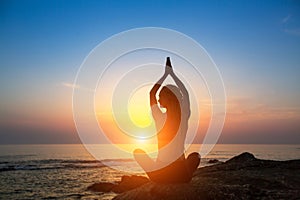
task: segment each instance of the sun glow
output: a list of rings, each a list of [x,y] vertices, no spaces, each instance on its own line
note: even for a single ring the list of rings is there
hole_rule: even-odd
[[[139,127],[144,128],[150,125],[152,121],[152,119],[150,115],[149,96],[149,86],[143,86],[137,90],[132,94],[128,103],[128,112],[131,119],[134,124]]]
[[[137,137],[137,142],[141,144],[143,144],[147,143],[147,138],[143,137],[139,137],[138,139]]]

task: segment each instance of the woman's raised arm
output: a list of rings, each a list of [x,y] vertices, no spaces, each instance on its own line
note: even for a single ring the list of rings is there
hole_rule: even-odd
[[[173,70],[171,64],[170,60],[169,63],[169,73],[171,77],[172,77],[182,94],[183,98],[182,105],[185,111],[186,111],[189,117],[190,114],[190,107],[189,94],[186,88],[182,82],[176,75]]]
[[[159,79],[153,87],[150,92],[150,106],[157,104],[156,94],[159,89],[160,88],[162,83],[166,78],[168,74],[165,72],[163,76]]]

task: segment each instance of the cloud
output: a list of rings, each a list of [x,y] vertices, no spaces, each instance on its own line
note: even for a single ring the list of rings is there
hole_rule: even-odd
[[[66,82],[62,82],[61,84],[66,87],[74,89],[77,89],[82,88],[78,85]]]
[[[297,24],[297,21],[295,17],[294,17],[290,14],[285,17],[281,19],[281,23],[283,27],[282,28],[283,32],[287,34],[296,36],[300,36],[300,31],[299,24]]]
[[[291,35],[300,36],[300,28],[296,28],[298,29],[284,29],[284,32]]]
[[[232,98],[228,100],[227,113],[227,117],[228,117],[232,120],[258,120],[267,119],[271,120],[278,119],[300,119],[300,109],[296,107],[289,107],[275,106],[267,105],[262,103],[258,103],[251,99],[243,98]]]
[[[290,20],[291,16],[290,14],[288,15],[281,20],[281,23],[284,24],[285,24]]]
[[[90,92],[95,92],[94,90],[86,87],[80,86],[82,85],[75,84],[68,82],[63,82],[60,84],[64,87],[75,89],[78,89]]]

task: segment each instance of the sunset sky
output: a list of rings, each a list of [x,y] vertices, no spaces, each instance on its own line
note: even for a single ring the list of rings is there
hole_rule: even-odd
[[[0,70],[0,144],[27,143],[80,143],[73,120],[72,111],[72,95],[73,83],[78,69],[89,52],[104,40],[113,35],[129,29],[143,27],[164,27],[184,33],[194,39],[206,49],[218,67],[223,78],[227,96],[227,113],[225,125],[218,143],[300,143],[300,3],[296,1],[169,1],[1,1],[0,6]],[[197,140],[201,142],[202,135]]]

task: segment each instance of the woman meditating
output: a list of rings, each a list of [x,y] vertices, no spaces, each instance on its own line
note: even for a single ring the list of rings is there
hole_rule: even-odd
[[[160,78],[150,91],[150,103],[153,119],[154,117],[157,132],[158,146],[158,156],[155,162],[141,149],[136,149],[134,152],[135,159],[144,170],[152,181],[160,183],[182,183],[190,181],[194,172],[197,168],[200,162],[200,155],[197,153],[192,153],[186,159],[184,153],[184,145],[188,128],[188,122],[190,115],[190,108],[189,95],[184,85],[175,74],[172,68],[171,62],[169,56],[167,58],[164,75]],[[161,88],[162,83],[166,79],[169,74],[172,77],[177,86],[173,85],[168,85]],[[161,87],[159,95],[159,100],[156,99],[156,94]],[[158,105],[158,101],[161,108],[165,108],[166,112],[162,112]]]

